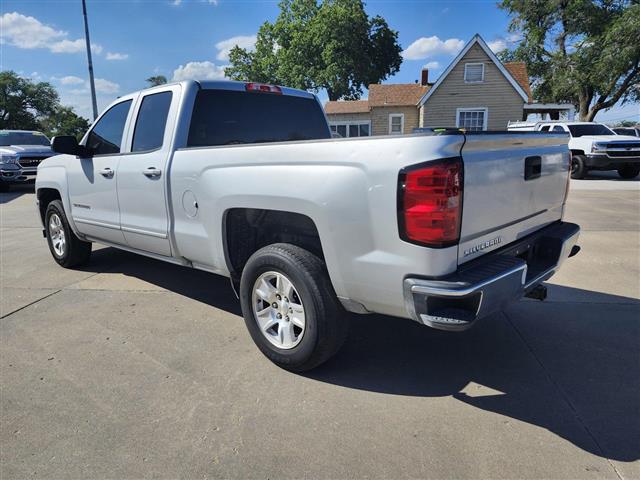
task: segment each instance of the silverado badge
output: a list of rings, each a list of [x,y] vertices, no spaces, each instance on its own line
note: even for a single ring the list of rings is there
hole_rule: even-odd
[[[465,257],[467,256],[481,251],[496,245],[500,244],[502,241],[501,235],[492,239],[483,242],[463,251]]]

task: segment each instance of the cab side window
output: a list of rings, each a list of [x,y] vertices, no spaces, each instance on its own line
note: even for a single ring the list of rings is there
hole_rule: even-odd
[[[558,125],[554,126],[552,131],[555,132],[565,133],[565,132],[564,128]]]
[[[548,132],[550,128],[549,124],[541,127],[540,131],[544,132]]]
[[[112,106],[102,117],[90,132],[85,145],[92,151],[93,155],[116,154],[120,152],[124,129],[129,111],[132,101],[128,100]]]
[[[160,148],[163,142],[168,114],[172,99],[172,91],[147,95],[143,99],[138,114],[133,139],[132,152],[141,152],[148,151]]]

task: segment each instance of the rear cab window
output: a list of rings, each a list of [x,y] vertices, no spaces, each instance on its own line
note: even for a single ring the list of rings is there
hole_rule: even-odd
[[[132,152],[142,152],[149,151],[161,148],[163,142],[169,109],[170,108],[173,95],[171,91],[159,92],[161,93],[150,94],[143,97],[136,122],[133,139]]]
[[[322,108],[315,99],[296,96],[257,92],[253,93],[249,92],[226,90],[205,89],[199,91],[196,98],[189,131],[187,147],[199,147],[322,139],[331,138],[331,133],[325,118]]]

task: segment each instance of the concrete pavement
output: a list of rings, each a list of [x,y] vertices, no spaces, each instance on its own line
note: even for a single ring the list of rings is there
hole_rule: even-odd
[[[523,300],[464,334],[446,334],[407,321],[380,316],[353,316],[351,333],[343,350],[331,362],[305,376],[282,371],[262,357],[246,331],[227,279],[96,246],[91,263],[81,270],[62,270],[50,257],[37,220],[33,193],[25,186],[1,197],[0,405],[0,478],[220,478],[640,478],[640,194],[639,183],[594,179],[573,183],[566,219],[582,224],[581,253],[568,261],[552,282],[547,303]]]

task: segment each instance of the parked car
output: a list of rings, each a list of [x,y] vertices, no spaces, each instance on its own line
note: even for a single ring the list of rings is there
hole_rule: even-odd
[[[0,189],[6,191],[10,184],[34,181],[37,171],[37,167],[42,160],[53,155],[49,140],[43,133],[35,131],[13,130],[0,130]]]
[[[405,317],[442,330],[464,330],[523,295],[544,298],[543,282],[554,274],[566,258],[577,253],[578,226],[562,220],[568,185],[570,159],[566,135],[460,133],[333,139],[318,98],[307,92],[264,84],[214,81],[189,81],[152,88],[121,97],[107,108],[78,145],[74,137],[54,137],[53,149],[61,154],[41,162],[36,182],[37,198],[45,235],[53,258],[63,267],[71,268],[89,260],[94,241],[166,261],[227,276],[238,293],[247,328],[259,349],[276,364],[293,371],[307,371],[331,357],[340,347],[348,330],[345,311]]]
[[[618,135],[631,136],[636,137],[640,137],[640,127],[617,127],[611,129]]]
[[[571,177],[575,179],[581,179],[591,170],[616,170],[623,179],[632,179],[640,175],[640,140],[636,137],[618,135],[606,126],[602,124],[589,122],[569,122],[543,121],[541,122],[517,122],[509,123],[508,131],[525,131],[530,130],[542,132],[564,133],[569,135],[569,145],[572,155],[572,166]]]

